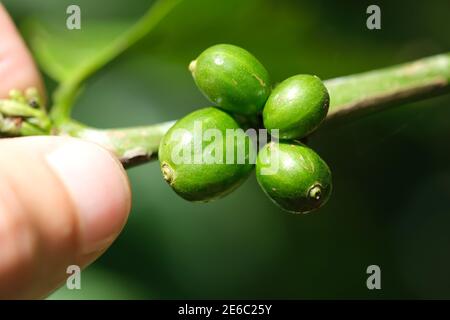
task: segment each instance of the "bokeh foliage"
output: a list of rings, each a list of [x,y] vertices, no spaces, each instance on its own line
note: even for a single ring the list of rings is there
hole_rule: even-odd
[[[343,125],[323,128],[311,137],[310,143],[331,166],[334,177],[334,193],[329,203],[317,213],[303,216],[287,215],[269,202],[252,177],[244,186],[225,199],[204,205],[186,202],[174,194],[162,179],[157,162],[131,169],[129,173],[133,191],[133,209],[124,231],[108,252],[82,274],[82,291],[59,290],[53,298],[430,298],[450,298],[450,149],[450,96],[443,96],[418,103],[410,104]],[[187,68],[188,63],[205,48],[215,43],[231,43],[245,47],[261,59],[276,82],[298,73],[313,73],[325,79],[382,67],[450,50],[450,32],[447,21],[450,5],[449,1],[378,1],[382,11],[382,30],[372,31],[365,28],[367,1],[185,0],[147,37],[89,81],[76,105],[74,117],[93,126],[108,127],[149,124],[178,118],[196,108],[209,105],[195,87]],[[60,56],[66,58],[66,67],[77,61],[79,55],[105,43],[140,17],[152,1],[130,0],[126,1],[2,0],[27,36],[33,33],[32,20],[47,25],[56,33],[49,40],[62,43]],[[69,4],[79,4],[82,11],[82,31],[65,30],[66,9]],[[382,291],[369,291],[366,287],[366,267],[372,264],[380,265],[382,272]],[[52,90],[56,83],[46,77],[48,90]]]

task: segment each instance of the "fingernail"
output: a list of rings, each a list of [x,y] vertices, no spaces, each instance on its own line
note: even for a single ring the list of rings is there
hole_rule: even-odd
[[[73,202],[78,215],[81,232],[81,254],[87,254],[101,250],[110,245],[122,228],[130,209],[130,192],[127,178],[122,167],[109,152],[94,144],[77,140],[73,140],[62,145],[48,154],[46,158],[49,164],[61,180]]]

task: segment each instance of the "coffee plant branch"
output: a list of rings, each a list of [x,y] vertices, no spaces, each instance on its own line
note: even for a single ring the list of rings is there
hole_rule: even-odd
[[[395,66],[347,76],[326,80],[325,84],[330,94],[330,108],[325,123],[344,122],[350,119],[409,102],[450,92],[450,53],[446,53]],[[57,121],[43,109],[37,109],[29,105],[27,100],[19,98],[15,100],[0,100],[0,136],[8,137],[35,135],[56,135],[77,137],[100,144],[115,154],[126,167],[140,164],[156,159],[160,140],[168,129],[173,125],[174,121],[165,122],[148,126],[112,129],[100,129],[92,128],[68,118],[64,121]]]
[[[450,53],[446,53],[395,66],[347,76],[326,80],[325,84],[330,94],[330,109],[325,124],[346,120],[380,111],[387,108],[422,99],[447,93],[450,91]],[[130,166],[156,159],[160,140],[167,130],[173,125],[174,121],[143,127],[101,130],[87,127],[77,123],[71,122],[60,128],[59,134],[66,134],[99,143],[114,152],[125,166]]]

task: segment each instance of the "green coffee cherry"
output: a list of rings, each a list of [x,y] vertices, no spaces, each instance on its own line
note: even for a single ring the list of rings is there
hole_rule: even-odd
[[[258,182],[264,191],[272,201],[284,210],[294,213],[306,213],[319,208],[329,199],[332,189],[331,172],[327,165],[313,150],[302,144],[297,142],[282,142],[278,143],[272,142],[263,147],[258,154],[256,165],[256,174]]]
[[[220,198],[228,194],[238,187],[248,176],[252,169],[254,161],[250,161],[250,149],[252,141],[239,126],[237,122],[225,111],[212,107],[207,107],[193,112],[176,122],[162,139],[159,149],[159,157],[161,169],[164,178],[174,191],[186,200],[205,202]]]
[[[329,95],[325,86],[318,77],[310,75],[297,75],[287,79],[282,82],[273,90],[266,103],[263,112],[263,116],[264,126],[268,129],[279,129],[279,137],[282,139],[298,139],[306,136],[316,129],[325,118],[327,114],[329,105]]]
[[[247,51],[237,46],[226,44],[220,44],[211,47],[202,52],[198,58],[190,63],[189,68],[197,85],[202,92],[211,102],[224,109],[229,111],[248,115],[261,111],[270,93],[271,87],[270,81],[268,73],[262,64],[251,54]]]

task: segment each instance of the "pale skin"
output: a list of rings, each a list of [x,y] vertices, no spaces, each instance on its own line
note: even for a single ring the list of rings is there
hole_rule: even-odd
[[[66,272],[68,266],[74,264],[84,268],[98,258],[114,241],[122,229],[127,219],[131,204],[131,193],[127,176],[121,164],[106,150],[94,144],[71,138],[55,137],[3,138],[0,142],[0,299],[34,299],[43,298],[65,283],[68,276]],[[0,98],[6,98],[10,89],[24,89],[36,86],[45,97],[45,91],[40,75],[28,50],[4,7],[0,3]]]

